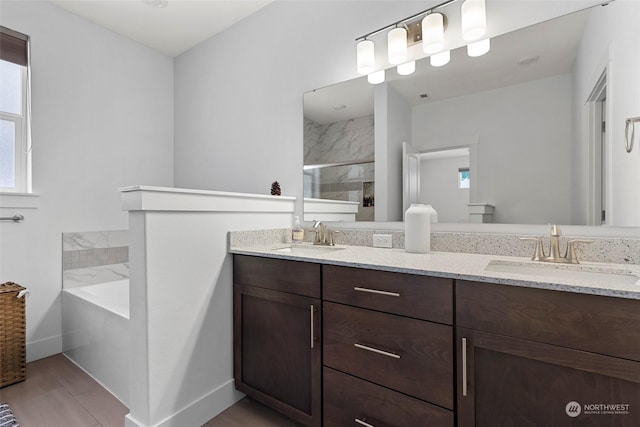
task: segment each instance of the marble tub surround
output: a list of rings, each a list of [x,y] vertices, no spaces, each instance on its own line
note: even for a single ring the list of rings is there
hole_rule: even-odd
[[[523,257],[531,259],[534,249],[533,241],[522,241],[519,237],[540,237],[547,252],[549,245],[549,236],[488,233],[454,232],[431,232],[431,251]],[[580,262],[592,262],[640,265],[640,239],[636,238],[610,237],[591,237],[561,236],[561,248],[563,252],[568,240],[577,238],[591,240],[591,244],[578,244],[576,252]],[[404,249],[404,231],[379,229],[353,229],[337,228],[336,243],[340,245],[359,246],[372,246],[373,234],[392,234],[392,248]],[[253,246],[271,243],[285,243],[290,242],[290,229],[282,230],[260,230],[248,232],[234,232],[230,234],[230,247],[239,246]],[[314,234],[309,232],[310,224],[304,224],[305,231],[305,242],[313,242]],[[283,240],[278,238],[284,236]]]
[[[85,285],[110,282],[129,278],[129,262],[123,263],[96,266],[83,268],[72,269],[63,271],[63,288],[68,289]]]
[[[302,261],[395,272],[424,275],[482,282],[608,296],[636,299],[640,299],[640,265],[630,265],[606,263],[586,263],[575,266],[563,266],[562,269],[573,268],[593,272],[609,273],[616,271],[638,276],[636,283],[629,283],[572,277],[565,274],[552,275],[556,265],[548,265],[549,269],[544,275],[494,271],[488,270],[487,266],[493,262],[514,263],[528,265],[534,263],[528,258],[511,256],[444,252],[433,251],[429,254],[417,254],[407,253],[402,249],[387,249],[364,246],[356,246],[336,245],[342,250],[324,251],[310,250],[290,252],[282,252],[283,243],[274,242],[251,246],[230,246],[231,253]]]
[[[69,288],[86,284],[93,284],[117,280],[129,277],[128,270],[129,251],[128,244],[128,230],[112,230],[110,231],[73,232],[62,234],[62,243],[63,288]]]

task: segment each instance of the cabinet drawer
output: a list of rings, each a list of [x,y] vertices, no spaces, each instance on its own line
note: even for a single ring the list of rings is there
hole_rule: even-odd
[[[320,299],[320,279],[320,265],[311,263],[240,255],[234,255],[233,283],[276,290]]]
[[[448,324],[452,324],[453,316],[453,288],[451,279],[438,278],[416,275],[324,265],[323,270],[323,298],[327,300],[406,316]]]
[[[324,426],[357,426],[370,425],[376,427],[414,427],[419,426],[442,427],[453,427],[454,419],[452,412],[388,389],[325,367],[323,371]],[[366,423],[361,425],[356,419]]]
[[[640,361],[640,301],[627,299],[575,293],[464,281],[456,281],[456,317],[458,326],[541,342],[638,361]]]
[[[453,408],[453,327],[327,302],[323,302],[323,356],[325,365],[370,381],[419,398],[447,408]]]

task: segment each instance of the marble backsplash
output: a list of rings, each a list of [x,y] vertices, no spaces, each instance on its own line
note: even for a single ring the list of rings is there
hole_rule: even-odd
[[[438,252],[450,252],[522,257],[530,258],[533,254],[534,248],[534,241],[521,241],[519,235],[513,234],[457,232],[432,232],[431,237],[431,250]],[[624,264],[640,264],[640,239],[636,238],[606,237],[584,237],[594,242],[587,244],[578,244],[576,251],[579,261]],[[290,229],[278,229],[238,232],[231,232],[229,238],[230,247],[236,247],[256,245],[283,244],[291,242]],[[340,229],[335,238],[338,245],[372,246],[373,234],[391,234],[393,248],[404,249],[404,231],[376,229]],[[562,236],[560,248],[564,249],[568,240],[583,237],[579,236]],[[543,242],[544,247],[548,249],[549,241],[549,236],[539,236]],[[305,233],[305,242],[313,242],[313,233]]]
[[[113,230],[110,231],[74,232],[62,234],[62,252],[63,288],[70,288],[87,284],[107,282],[129,277],[128,260],[129,256],[128,245],[128,230]]]

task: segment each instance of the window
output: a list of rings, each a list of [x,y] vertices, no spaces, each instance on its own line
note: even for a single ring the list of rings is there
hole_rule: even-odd
[[[468,167],[466,168],[459,168],[458,171],[458,188],[461,189],[469,189],[470,187],[470,171]]]
[[[0,26],[0,192],[26,193],[30,191],[30,142],[29,121],[28,36]]]

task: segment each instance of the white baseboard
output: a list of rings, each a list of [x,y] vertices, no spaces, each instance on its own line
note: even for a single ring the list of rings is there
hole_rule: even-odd
[[[204,424],[231,406],[244,397],[244,394],[235,389],[234,380],[232,379],[217,388],[193,403],[163,420],[151,425],[144,425],[131,416],[131,412],[125,416],[125,427],[172,427],[199,426]]]
[[[30,342],[26,344],[26,361],[30,362],[54,355],[62,352],[62,338],[60,334],[52,337]]]

